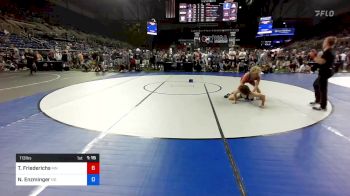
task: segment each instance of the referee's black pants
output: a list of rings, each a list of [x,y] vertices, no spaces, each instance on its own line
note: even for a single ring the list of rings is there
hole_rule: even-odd
[[[327,97],[328,81],[328,77],[319,75],[317,79],[314,82],[313,87],[314,85],[315,99],[316,97],[315,102],[318,103],[319,103],[322,109],[326,109],[327,105]]]

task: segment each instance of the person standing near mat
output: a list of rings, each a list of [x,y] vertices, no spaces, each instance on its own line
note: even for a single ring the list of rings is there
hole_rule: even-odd
[[[34,72],[38,71],[36,69],[35,60],[36,62],[35,57],[33,50],[31,49],[25,49],[25,57],[27,62],[27,66],[30,70],[30,75],[33,75],[33,71]]]
[[[312,105],[314,110],[322,111],[326,111],[327,109],[327,93],[328,79],[334,74],[333,69],[332,69],[335,58],[335,56],[333,52],[333,49],[336,43],[337,39],[336,37],[332,36],[325,38],[324,42],[323,43],[323,52],[322,56],[319,56],[313,55],[313,60],[318,64],[318,68],[319,70],[317,79],[314,82],[315,100],[314,102],[310,102],[310,105]],[[317,107],[313,105],[319,104],[321,106]]]

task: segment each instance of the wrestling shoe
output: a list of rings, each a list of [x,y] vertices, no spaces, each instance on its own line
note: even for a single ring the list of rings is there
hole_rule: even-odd
[[[316,107],[311,108],[318,111],[327,111],[327,109],[326,108]]]
[[[320,104],[317,102],[311,102],[308,104],[313,105]]]

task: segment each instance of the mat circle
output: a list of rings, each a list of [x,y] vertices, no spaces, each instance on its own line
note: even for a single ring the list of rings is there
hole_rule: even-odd
[[[163,85],[163,87],[165,83],[165,86],[172,86],[172,84],[176,84],[174,86],[180,87],[183,88],[187,86],[196,85],[203,85],[203,88],[199,88],[200,90],[200,92],[196,93],[192,93],[180,92],[182,93],[171,92],[171,88],[161,88],[160,88],[155,91],[151,89],[154,88],[154,89],[158,86],[162,84],[162,82],[151,83],[144,86],[143,89],[149,92],[156,93],[154,94],[171,95],[202,95],[206,94],[206,92],[204,86],[205,84],[209,90],[208,92],[210,93],[214,93],[218,92],[222,90],[222,86],[218,85],[218,84],[202,82],[194,82],[176,81],[166,81]],[[168,90],[168,92],[164,92],[167,90]],[[169,89],[170,89],[170,93],[169,94]]]

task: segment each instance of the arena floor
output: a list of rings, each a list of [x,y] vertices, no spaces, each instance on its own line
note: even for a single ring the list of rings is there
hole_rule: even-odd
[[[8,73],[0,73],[0,152],[2,156],[0,160],[0,185],[1,195],[135,195],[283,195],[346,195],[350,193],[350,125],[349,121],[350,107],[349,95],[350,74],[338,74],[330,79],[329,90],[330,103],[327,112],[314,111],[308,104],[313,98],[312,85],[316,75],[298,74],[270,74],[262,76],[261,89],[267,96],[266,108],[258,108],[259,101],[232,103],[222,97],[239,83],[240,74],[226,73],[209,74],[159,73],[135,73],[123,74],[109,73],[101,74],[70,71],[71,72],[42,72],[30,77],[28,72]],[[15,186],[15,153],[100,153],[101,161],[101,185],[94,187],[27,187]],[[188,79],[193,79],[194,83],[189,83]]]

